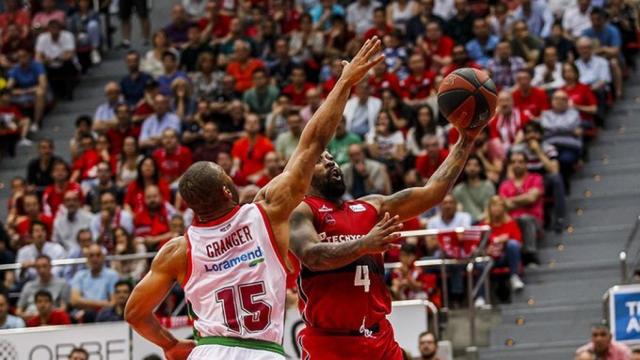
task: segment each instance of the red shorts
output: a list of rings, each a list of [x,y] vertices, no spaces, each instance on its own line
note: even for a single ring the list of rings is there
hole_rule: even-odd
[[[389,321],[385,319],[379,323],[379,331],[374,334],[370,337],[345,335],[336,335],[306,327],[298,334],[298,341],[301,348],[301,360],[343,360],[347,359],[352,360],[403,360],[403,351],[395,340],[393,329]]]

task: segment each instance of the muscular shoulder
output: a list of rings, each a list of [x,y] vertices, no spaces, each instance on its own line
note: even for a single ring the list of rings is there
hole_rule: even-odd
[[[155,271],[161,271],[173,275],[177,277],[183,273],[184,269],[186,269],[186,262],[187,242],[184,236],[179,236],[168,241],[159,251],[153,260],[152,267]]]

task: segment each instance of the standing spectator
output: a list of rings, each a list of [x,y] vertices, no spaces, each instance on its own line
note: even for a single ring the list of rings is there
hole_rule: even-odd
[[[355,32],[355,34],[359,36],[364,34],[368,30],[374,26],[374,12],[380,5],[377,1],[367,0],[357,0],[349,5],[346,10],[346,18],[350,31]]]
[[[31,159],[27,166],[27,176],[26,181],[29,186],[33,186],[38,194],[42,194],[46,187],[54,183],[52,175],[54,164],[63,160],[54,154],[54,142],[49,138],[44,138],[38,141],[38,157]]]
[[[544,196],[544,184],[542,176],[527,171],[527,159],[525,154],[521,152],[511,152],[509,160],[512,177],[505,179],[500,186],[498,193],[504,200],[505,204],[510,216],[517,220],[520,226],[522,232],[523,244],[523,252],[530,257],[533,262],[537,262],[537,258],[535,254],[537,250],[537,240],[539,236],[543,222],[544,216],[543,200]]]
[[[346,131],[346,120],[344,116],[337,128],[334,136],[326,148],[333,157],[335,162],[340,166],[346,164],[349,160],[348,150],[351,144],[359,144],[363,141],[359,136],[354,133]]]
[[[18,104],[22,109],[29,108],[33,108],[34,114],[33,122],[30,129],[34,132],[41,126],[47,100],[48,79],[44,65],[39,61],[32,59],[30,53],[25,49],[19,49],[17,52],[17,64],[9,70],[7,88],[11,89],[12,97],[12,102]]]
[[[76,48],[74,36],[70,32],[63,30],[63,26],[61,22],[57,20],[51,20],[47,27],[48,31],[40,34],[37,38],[35,47],[36,59],[44,64],[47,72],[48,80],[50,81],[53,92],[59,98],[70,100],[73,95],[73,89],[78,73],[76,54]]]
[[[474,19],[473,26],[473,32],[474,36],[473,39],[466,43],[466,50],[470,58],[481,66],[486,67],[489,61],[493,57],[495,49],[499,41],[499,37],[490,33],[488,24],[486,20],[482,18]]]
[[[355,93],[353,97],[347,101],[343,113],[346,120],[347,131],[351,132],[364,138],[367,134],[375,128],[375,123],[382,106],[382,101],[378,98],[370,95],[370,88],[367,81],[363,80],[355,86]]]
[[[89,54],[90,63],[96,65],[101,62],[100,48],[101,42],[101,31],[99,14],[92,9],[94,3],[89,0],[78,0],[76,10],[67,20],[67,29],[75,35],[77,49],[84,72],[88,64],[85,65],[86,54]]]
[[[577,0],[574,5],[565,10],[562,16],[562,27],[571,37],[576,38],[582,36],[583,32],[591,26],[591,20],[590,16],[592,8],[590,0]]]
[[[425,62],[423,56],[418,54],[414,54],[409,59],[409,76],[400,82],[400,86],[402,89],[402,95],[403,101],[409,106],[416,107],[426,103],[434,88],[435,73],[425,68]],[[460,1],[467,1],[465,0],[457,0]]]
[[[126,191],[124,203],[126,209],[134,213],[144,206],[144,192],[146,187],[152,185],[158,186],[163,198],[168,201],[171,197],[169,185],[167,182],[160,178],[160,174],[157,165],[153,159],[149,157],[145,157],[138,163],[137,174],[137,178],[129,184]]]
[[[61,206],[54,219],[52,241],[61,245],[69,252],[78,247],[76,240],[77,233],[81,230],[89,227],[92,219],[92,214],[88,211],[81,207],[80,194],[76,191],[72,190],[68,190],[64,193],[63,204],[65,206]]]
[[[25,327],[25,323],[20,317],[9,314],[9,302],[7,296],[4,292],[0,292],[0,330],[16,329]]]
[[[517,70],[516,77],[516,83],[517,87],[512,93],[514,106],[522,112],[527,118],[535,118],[539,117],[542,111],[549,109],[549,100],[545,90],[538,88],[532,86],[532,76],[531,71],[524,69]]]
[[[366,158],[362,144],[351,144],[348,150],[349,162],[341,166],[347,193],[353,198],[359,198],[366,195],[373,194],[390,194],[392,189],[390,179],[385,166],[380,162]]]
[[[558,50],[553,46],[546,46],[543,51],[543,62],[535,66],[533,79],[531,83],[534,87],[538,87],[546,91],[551,91],[556,90],[564,86],[565,82],[562,75],[562,63],[558,61]]]
[[[179,4],[175,4],[172,8],[171,13],[171,17],[172,21],[168,25],[164,27],[164,31],[165,31],[169,39],[172,43],[178,47],[180,47],[187,42],[188,38],[187,34],[190,27],[193,24],[190,19],[183,5]]]
[[[584,352],[590,352],[595,354],[595,358],[606,360],[627,360],[631,358],[631,351],[626,345],[613,340],[608,326],[604,324],[594,324],[591,328],[591,341],[576,350],[576,354]]]
[[[122,38],[121,47],[127,49],[131,46],[131,17],[134,7],[141,25],[141,30],[145,46],[149,42],[151,25],[148,14],[149,13],[148,2],[145,0],[118,0],[119,16],[122,23]]]
[[[525,67],[525,63],[523,59],[519,57],[515,57],[511,56],[511,47],[508,41],[501,41],[496,47],[495,56],[488,62],[487,67],[495,84],[498,89],[512,87],[515,83],[515,77],[517,72]]]
[[[162,146],[156,149],[153,153],[153,157],[158,167],[161,178],[173,188],[177,188],[177,184],[176,180],[184,173],[193,162],[191,150],[185,146],[181,145],[178,138],[178,133],[173,129],[169,128],[162,131]]]
[[[430,178],[434,174],[436,170],[444,161],[448,154],[448,150],[442,146],[440,140],[436,135],[427,134],[422,137],[421,141],[422,149],[419,155],[415,159],[415,168],[418,174],[425,180]]]
[[[136,237],[142,241],[149,250],[157,251],[175,235],[170,230],[170,223],[171,219],[177,212],[173,206],[163,199],[158,187],[154,185],[150,185],[145,188],[144,195],[144,207],[140,208],[135,214],[134,219],[134,232]]]
[[[429,331],[425,331],[420,334],[418,338],[418,343],[420,354],[419,360],[441,360],[437,355],[438,349],[438,340],[435,334]]]
[[[462,176],[462,181],[454,187],[452,194],[457,202],[461,205],[463,210],[471,215],[471,221],[474,223],[484,220],[486,208],[490,198],[495,194],[495,188],[491,181],[487,180],[483,165],[479,158],[472,154],[467,161]]]
[[[243,102],[248,105],[250,111],[257,114],[261,117],[264,117],[271,112],[273,103],[276,101],[279,95],[279,91],[277,87],[269,83],[269,78],[265,69],[263,68],[258,68],[253,73],[253,82],[254,86],[243,93]]]
[[[275,149],[271,141],[266,137],[260,133],[260,121],[257,115],[253,114],[249,114],[246,116],[244,128],[247,135],[234,142],[231,153],[233,157],[234,167],[243,176],[248,178],[262,170],[264,162],[264,156]]]
[[[162,62],[164,70],[162,75],[158,76],[157,79],[158,84],[160,93],[166,96],[171,96],[172,92],[171,90],[172,84],[176,79],[180,78],[187,79],[186,73],[178,69],[178,58],[176,54],[172,51],[166,50],[162,55]]]
[[[71,305],[77,310],[73,318],[87,322],[93,322],[98,311],[103,308],[110,306],[113,298],[115,284],[118,280],[118,274],[113,270],[105,266],[105,257],[102,247],[97,244],[91,244],[88,250],[88,268],[78,271],[74,276],[71,282]]]
[[[235,90],[239,92],[243,92],[254,86],[252,78],[253,73],[256,69],[265,67],[264,63],[258,59],[250,57],[250,47],[248,43],[241,40],[234,41],[232,60],[228,63],[226,71],[235,81]]]
[[[276,140],[275,145],[276,150],[279,157],[286,162],[297,148],[304,125],[302,117],[296,112],[288,113],[287,119],[288,131],[279,135]]]
[[[137,241],[126,229],[120,226],[115,228],[113,231],[113,235],[115,240],[115,245],[112,252],[115,255],[121,255],[146,254],[146,247],[141,241]],[[135,283],[139,281],[147,270],[147,259],[143,258],[133,260],[124,260],[120,261],[116,260],[111,261],[111,266],[113,270],[117,271],[121,279],[126,279]],[[118,290],[116,284],[116,292]]]
[[[133,289],[132,285],[129,281],[121,280],[115,284],[114,299],[114,305],[101,309],[96,316],[96,322],[101,322],[124,321],[124,312],[126,304]]]
[[[52,217],[56,216],[57,211],[59,206],[63,203],[63,199],[67,191],[73,191],[82,195],[81,185],[76,182],[70,180],[69,166],[62,160],[58,160],[53,163],[51,173],[53,180],[53,184],[49,185],[44,191],[42,198],[43,206],[45,214]]]
[[[106,99],[107,101],[98,106],[95,112],[93,120],[93,131],[100,133],[104,133],[117,125],[116,112],[116,108],[121,98],[121,89],[119,84],[113,81],[112,81],[105,84],[104,91]]]
[[[139,140],[139,147],[146,150],[150,150],[160,145],[162,133],[167,129],[171,128],[172,129],[179,133],[181,129],[180,120],[175,114],[169,111],[169,98],[161,94],[157,94],[154,99],[154,114],[150,116],[143,122]]]
[[[447,21],[446,27],[447,31],[456,43],[461,44],[465,44],[472,38],[473,34],[472,27],[473,29],[473,16],[470,12],[470,7],[467,0],[455,0],[454,3],[455,11],[455,15]]]
[[[134,107],[144,96],[144,90],[147,83],[152,79],[150,75],[140,70],[140,55],[136,50],[132,50],[127,53],[125,58],[128,74],[121,78],[119,84],[125,101],[130,107]]]
[[[129,211],[124,210],[119,206],[113,193],[109,192],[105,192],[100,197],[100,208],[98,212],[93,215],[90,226],[92,238],[98,243],[110,250],[115,246],[115,237],[114,233],[116,229],[122,227],[129,233],[133,233],[133,219]]]
[[[51,294],[54,305],[57,309],[64,310],[69,302],[70,291],[69,286],[66,281],[59,277],[55,276],[52,272],[51,259],[45,255],[39,255],[35,261],[35,267],[38,277],[35,279],[27,282],[23,287],[20,293],[20,297],[16,307],[16,315],[27,318],[37,314],[35,294],[40,290],[45,289]]]
[[[220,140],[219,135],[219,129],[215,122],[210,121],[205,123],[202,128],[203,142],[197,147],[193,153],[193,162],[202,161],[206,161],[215,162],[219,153],[222,152],[230,152],[231,148],[230,143]]]
[[[53,325],[67,325],[72,324],[68,314],[63,310],[53,308],[53,298],[51,293],[45,289],[40,289],[34,294],[36,309],[37,307],[37,315],[30,319],[26,323],[27,327],[35,327]]]
[[[66,255],[64,248],[60,244],[47,241],[48,229],[44,223],[35,219],[30,225],[29,232],[32,243],[19,249],[15,260],[22,265],[21,270],[17,271],[17,277],[21,282],[32,279],[36,277],[36,272],[33,268],[36,262],[36,258],[41,255],[47,255],[50,259],[55,260],[64,259]],[[61,276],[62,272],[62,267],[57,267],[54,272],[57,276]]]

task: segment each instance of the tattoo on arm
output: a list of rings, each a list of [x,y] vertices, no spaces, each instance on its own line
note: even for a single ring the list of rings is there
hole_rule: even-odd
[[[452,152],[436,171],[429,180],[428,184],[445,182],[443,183],[449,184],[448,189],[452,186],[454,181],[457,179],[465,164],[471,148],[472,142],[465,137],[462,137],[459,143],[454,146]]]

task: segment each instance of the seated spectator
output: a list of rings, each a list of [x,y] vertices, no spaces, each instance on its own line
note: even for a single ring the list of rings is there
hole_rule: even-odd
[[[207,52],[203,52],[198,57],[196,65],[196,71],[190,74],[191,81],[194,91],[194,96],[198,99],[204,99],[210,101],[214,99],[216,94],[221,86],[223,72],[216,69],[216,57],[214,54]]]
[[[118,280],[118,274],[113,270],[105,266],[105,257],[102,247],[96,243],[89,246],[87,264],[89,268],[78,271],[74,276],[71,282],[71,305],[77,310],[72,316],[77,320],[81,320],[84,322],[93,322],[98,311],[111,305],[115,288],[115,284]]]
[[[468,54],[465,46],[461,45],[455,45],[452,50],[452,61],[449,65],[442,68],[441,71],[442,76],[447,76],[452,72],[458,69],[467,67],[479,69],[482,67],[471,59]]]
[[[298,112],[290,112],[287,116],[288,131],[279,135],[278,136],[275,143],[275,148],[279,157],[286,163],[296,149],[300,139],[300,136],[304,127],[303,119]]]
[[[440,24],[436,21],[432,21],[427,25],[425,37],[419,39],[417,43],[418,49],[425,57],[425,59],[428,59],[427,68],[435,73],[439,73],[442,68],[450,64],[452,59],[452,49],[454,45],[454,41],[448,36],[444,35]]]
[[[345,106],[343,114],[346,120],[346,125],[348,131],[364,138],[369,132],[375,129],[375,124],[382,106],[382,101],[378,98],[370,95],[370,87],[365,79],[355,86],[354,96],[349,99]]]
[[[116,112],[116,108],[120,102],[121,96],[121,89],[119,84],[113,81],[111,81],[105,85],[104,89],[106,101],[97,108],[93,119],[93,131],[100,133],[104,133],[117,125]]]
[[[4,8],[0,16],[0,34],[6,34],[6,32],[11,25],[16,25],[20,40],[28,39],[31,28],[31,22],[29,10],[22,6],[20,1],[16,0],[4,0]]]
[[[92,219],[92,214],[82,207],[80,195],[78,191],[68,190],[64,194],[63,203],[57,212],[54,219],[52,241],[62,245],[68,252],[77,247],[76,238],[78,232],[89,227]]]
[[[275,152],[271,152],[265,155],[264,168],[262,172],[262,176],[255,182],[255,185],[260,188],[265,186],[274,178],[279,175],[282,171],[283,167],[278,156]],[[254,199],[252,198],[248,201],[250,202]]]
[[[532,79],[532,73],[528,70],[522,69],[516,72],[516,82],[517,88],[512,92],[514,106],[522,112],[527,118],[535,118],[539,117],[542,111],[549,109],[549,100],[546,93],[543,89],[534,87],[531,85]]]
[[[86,203],[92,212],[98,212],[100,208],[100,203],[101,195],[106,192],[109,192],[115,195],[118,203],[122,203],[124,195],[122,189],[113,181],[113,177],[111,167],[109,163],[103,161],[98,164],[96,168],[97,170],[97,177],[88,184],[86,199]]]
[[[339,123],[334,136],[327,146],[327,150],[333,157],[335,162],[340,166],[346,164],[349,160],[348,150],[351,144],[362,144],[362,139],[357,135],[351,132],[348,132],[346,128],[346,120],[343,115],[343,120]]]
[[[376,122],[375,128],[370,131],[366,136],[366,141],[368,152],[371,158],[385,163],[389,169],[394,169],[398,163],[403,161],[406,153],[404,137],[401,132],[396,129],[389,112],[384,111],[380,112]]]
[[[591,328],[591,341],[576,350],[576,354],[579,354],[583,352],[590,352],[594,354],[596,359],[629,359],[631,356],[631,352],[627,345],[618,342],[613,340],[608,326],[604,324],[594,324]]]
[[[67,20],[67,29],[75,35],[77,51],[84,71],[89,67],[84,59],[86,54],[88,54],[90,63],[94,65],[99,64],[102,60],[100,53],[101,39],[101,31],[99,14],[93,10],[93,3],[89,0],[77,0],[76,11]]]
[[[8,71],[8,79],[7,88],[11,89],[12,98],[12,102],[16,104],[22,109],[26,109],[33,108],[34,115],[31,130],[35,132],[41,126],[48,97],[47,89],[48,87],[48,79],[44,65],[39,61],[32,59],[30,53],[24,49],[20,49],[17,53],[18,63]]]
[[[239,40],[234,43],[233,60],[228,63],[226,72],[234,78],[235,82],[235,90],[239,92],[243,92],[254,86],[252,78],[253,73],[256,69],[265,67],[264,63],[258,59],[250,57],[250,48],[249,43]]]
[[[168,96],[172,96],[172,84],[176,79],[180,78],[187,79],[187,74],[178,68],[178,56],[172,51],[167,50],[161,55],[162,62],[164,69],[163,74],[157,77],[157,81],[159,86],[159,90],[162,95]]]
[[[599,107],[606,108],[607,101],[608,87],[612,80],[611,71],[608,61],[604,58],[594,54],[595,48],[593,40],[587,37],[580,37],[576,43],[576,47],[579,57],[575,62],[579,72],[579,82],[591,87],[591,90],[595,93],[598,100]]]
[[[53,165],[63,160],[54,154],[54,142],[49,138],[43,138],[38,141],[38,156],[30,160],[27,166],[27,175],[26,179],[27,183],[30,187],[34,187],[38,194],[42,194],[46,187],[54,183],[52,176]]]
[[[608,22],[608,13],[602,8],[597,7],[592,9],[590,16],[592,26],[584,31],[582,35],[590,38],[595,41],[594,46],[594,53],[608,60],[611,68],[612,80],[616,98],[622,97],[622,66],[620,62],[622,59],[621,49],[622,45],[622,40],[621,35],[617,27]]]
[[[522,0],[518,6],[514,9],[513,14],[514,19],[527,21],[526,23],[531,33],[536,34],[543,38],[549,36],[554,19],[552,14],[547,4],[538,2],[531,0]]]
[[[110,147],[110,156],[116,160],[122,151],[125,138],[129,137],[138,138],[140,133],[140,127],[132,122],[130,110],[129,106],[125,103],[120,103],[115,106],[115,126],[106,131],[105,135],[108,140]],[[114,163],[118,160],[111,162]]]
[[[325,1],[319,2],[309,10],[309,12],[313,20],[314,28],[321,30],[326,30],[330,29],[331,22],[329,21],[335,16],[345,16],[345,10],[341,5],[337,4],[335,0],[327,0]]]
[[[381,39],[392,32],[393,28],[389,26],[386,17],[386,11],[384,7],[378,7],[373,10],[372,15],[371,22],[369,28],[365,29],[363,36],[364,40],[370,39],[376,36]],[[347,20],[352,22],[348,12],[347,16]],[[376,5],[373,1],[369,3],[375,6]],[[355,32],[358,34],[358,31]]]
[[[267,153],[276,150],[269,139],[260,133],[260,121],[257,115],[249,113],[246,117],[244,127],[246,135],[234,142],[231,154],[233,157],[234,169],[245,177],[250,177],[258,173],[264,167],[264,158]]]
[[[573,40],[572,40],[566,36],[563,27],[559,23],[555,23],[552,27],[552,32],[550,36],[545,39],[545,47],[554,47],[557,49],[559,61],[563,62],[572,61],[575,59],[576,48]]]
[[[506,210],[505,201],[499,196],[492,196],[486,207],[486,218],[483,223],[489,225],[491,229],[487,246],[486,253],[495,259],[494,267],[499,267],[508,266],[509,270],[511,290],[515,291],[519,291],[524,288],[524,284],[520,278],[519,274],[521,265],[521,249],[522,237],[518,223],[509,216]]]
[[[398,77],[404,79],[407,75],[407,70],[405,66],[409,54],[408,50],[404,45],[402,41],[402,34],[399,30],[395,30],[383,37],[383,48],[382,52],[385,57],[384,61],[389,72],[395,73]]]
[[[533,79],[531,83],[533,87],[538,87],[546,91],[551,91],[556,90],[564,86],[565,82],[562,75],[563,64],[558,61],[557,49],[551,45],[544,48],[543,55],[543,62],[535,66]]]
[[[203,53],[207,52],[213,54],[215,53],[215,49],[208,43],[203,41],[201,36],[200,27],[192,22],[187,31],[187,40],[181,53],[179,67],[187,73],[191,73],[195,72],[199,56]]]
[[[519,70],[523,69],[526,65],[525,61],[519,57],[512,56],[511,51],[511,45],[506,41],[501,41],[496,47],[495,55],[487,64],[487,68],[498,90],[503,88],[508,89],[514,86],[516,74]]]
[[[20,317],[9,314],[9,302],[7,296],[4,292],[0,292],[0,330],[16,329],[25,327],[25,323]]]
[[[468,212],[458,211],[457,207],[458,205],[456,199],[452,194],[445,195],[445,197],[439,207],[439,212],[427,221],[427,229],[436,229],[440,230],[449,229],[454,229],[460,227],[467,227],[471,226],[471,216]]]
[[[134,216],[134,235],[150,250],[157,251],[174,236],[170,229],[170,223],[171,217],[177,213],[176,209],[168,202],[162,198],[159,188],[154,185],[150,185],[145,188],[144,195],[144,206],[137,211]]]
[[[541,175],[527,171],[527,159],[525,153],[512,151],[509,158],[511,176],[505,179],[501,184],[498,192],[504,201],[510,216],[518,221],[522,233],[523,245],[523,253],[530,258],[531,262],[537,263],[537,240],[541,232],[544,216],[544,182]]]
[[[462,207],[463,211],[470,214],[472,223],[477,223],[484,220],[486,208],[490,198],[495,194],[495,188],[491,181],[487,180],[483,165],[477,156],[473,154],[469,156],[462,175],[462,181],[455,186],[452,193],[455,199]]]
[[[290,80],[291,79],[290,83],[282,89],[282,94],[287,95],[291,100],[292,107],[297,110],[299,110],[306,105],[306,97],[307,91],[315,87],[313,83],[307,82],[305,71],[303,67],[297,66],[292,69]]]
[[[604,119],[604,108],[599,108],[597,99],[590,87],[579,82],[580,74],[576,64],[569,62],[562,65],[562,74],[565,84],[561,89],[567,93],[569,97],[571,106],[579,111],[582,122],[581,125],[585,130],[594,128],[596,124],[593,118],[597,115],[600,120]]]
[[[94,214],[90,226],[92,238],[98,243],[104,245],[108,250],[112,250],[115,245],[115,238],[114,233],[116,229],[122,227],[129,233],[133,233],[133,219],[129,211],[124,210],[119,206],[114,193],[110,192],[105,192],[100,195],[100,208],[98,212]]]
[[[513,23],[515,20],[511,11],[506,3],[500,2],[494,6],[493,15],[488,16],[488,20],[491,31],[492,34],[501,38],[506,38],[510,35],[512,28]]]
[[[65,24],[65,12],[57,8],[56,0],[43,0],[41,3],[41,10],[34,15],[31,22],[32,28],[38,31],[46,30],[51,21],[57,21],[61,24]]]
[[[141,149],[149,150],[161,145],[161,137],[164,130],[171,128],[179,133],[181,129],[181,123],[179,118],[173,113],[169,111],[169,98],[163,95],[159,94],[154,97],[154,114],[148,117],[143,123],[139,139],[139,145]]]
[[[510,147],[517,142],[521,141],[522,137],[522,129],[525,124],[530,121],[530,113],[526,113],[519,108],[514,107],[514,96],[507,91],[502,91],[498,94],[497,103],[497,110],[493,120],[489,123],[489,136],[492,141],[497,140],[497,143],[501,145],[503,152],[507,152]]]
[[[133,289],[132,284],[126,280],[120,280],[115,285],[115,289],[113,297],[114,301],[113,305],[102,309],[98,313],[96,317],[96,322],[101,322],[124,321],[124,312],[126,304]]]
[[[69,141],[69,147],[71,154],[71,163],[75,162],[81,155],[83,150],[81,146],[82,138],[83,136],[88,135],[94,137],[98,134],[96,134],[92,131],[93,125],[93,121],[90,115],[81,115],[76,118],[74,125],[75,127],[73,137]]]
[[[427,102],[427,100],[434,89],[435,74],[425,68],[425,63],[424,59],[421,55],[415,54],[409,58],[409,75],[399,83],[402,90],[402,97],[405,104],[412,107],[417,107]]]
[[[146,247],[142,242],[134,240],[132,233],[129,233],[124,227],[118,226],[113,231],[113,236],[115,240],[115,245],[112,252],[113,255],[125,255],[142,254],[146,253]],[[117,260],[111,261],[111,265],[112,269],[118,272],[120,278],[137,283],[143,276],[147,269],[147,259],[141,258],[140,259],[134,260],[119,261]],[[118,289],[116,284],[116,294]]]
[[[562,16],[562,27],[572,38],[578,38],[583,35],[584,31],[590,27],[591,27],[591,20],[590,16],[592,9],[590,0],[577,0],[576,3],[565,10]]]
[[[514,34],[513,38],[511,41],[512,55],[521,58],[527,63],[527,68],[531,69],[539,62],[540,56],[540,51],[542,50],[543,44],[540,38],[530,33],[527,23],[523,20],[518,20],[513,24]]]
[[[389,194],[392,192],[390,179],[384,164],[377,161],[366,158],[362,144],[351,144],[348,150],[349,162],[341,166],[347,193],[353,198],[359,198],[371,194]]]
[[[124,208],[134,213],[144,206],[144,191],[147,186],[154,185],[158,186],[164,200],[169,201],[171,197],[169,185],[167,182],[160,178],[159,170],[153,158],[145,157],[138,163],[137,174],[137,178],[130,183],[125,193]]]
[[[286,57],[283,55],[280,61],[288,59],[292,60],[293,62],[300,63],[307,61],[324,52],[324,48],[325,40],[322,32],[317,30],[313,26],[311,17],[308,13],[304,13],[300,16],[299,29],[295,30],[290,34],[289,52]],[[290,74],[290,72],[283,77],[277,80],[287,80]],[[279,42],[276,42],[276,53],[278,53],[278,46]],[[272,72],[272,68],[270,65],[270,74],[275,75],[276,73]]]
[[[193,153],[193,162],[206,161],[215,162],[219,153],[222,152],[230,152],[232,146],[227,142],[220,140],[218,127],[215,122],[209,121],[204,124],[202,128],[202,135],[203,141],[195,149]]]
[[[67,254],[67,259],[75,259],[84,258],[88,257],[88,250],[90,245],[94,243],[91,233],[90,229],[81,229],[77,234],[76,238],[76,242],[78,246]],[[81,264],[74,264],[65,266],[63,272],[63,277],[68,283],[72,280],[75,273],[82,269],[86,269],[86,265],[83,263]]]
[[[47,255],[50,259],[55,260],[63,259],[67,256],[64,249],[60,244],[47,241],[49,231],[45,223],[35,220],[30,223],[29,233],[32,243],[21,248],[17,251],[16,261],[22,265],[21,269],[16,271],[17,278],[21,283],[35,278],[37,273],[34,267],[36,263],[36,258],[40,255]],[[56,267],[53,273],[57,276],[62,276],[62,267]]]
[[[8,208],[7,222],[12,223],[16,217],[20,215],[24,212],[23,205],[24,196],[27,192],[27,185],[23,177],[18,176],[11,179],[11,193],[9,197],[8,204],[7,208]],[[1,231],[0,234],[4,234]]]
[[[70,32],[63,29],[63,24],[57,20],[51,20],[47,27],[47,31],[42,33],[37,37],[35,47],[36,59],[44,64],[51,87],[56,97],[69,100],[73,98],[73,88],[75,84],[78,73],[78,68],[76,56],[76,48],[74,36]]]
[[[187,34],[189,29],[193,23],[191,21],[183,5],[177,4],[172,7],[171,16],[172,22],[167,25],[163,29],[167,35],[168,39],[175,45],[178,47],[182,47],[182,45],[186,43],[188,39]]]
[[[104,159],[98,150],[96,145],[96,141],[92,134],[88,133],[80,135],[80,147],[81,151],[73,164],[73,171],[70,178],[70,181],[75,182],[79,182],[85,186],[85,182],[93,180],[97,176],[96,167],[102,161],[107,161],[110,159]]]
[[[434,174],[436,170],[444,161],[448,154],[448,150],[441,145],[440,141],[436,135],[425,134],[421,140],[422,149],[419,155],[415,159],[415,170],[425,180],[430,178]]]
[[[622,46],[621,50],[623,57],[625,66],[635,69],[636,65],[635,55],[637,54],[637,50],[633,48],[632,44],[636,42],[637,38],[637,28],[635,20],[638,18],[638,10],[630,4],[624,1],[616,0],[606,3],[606,9],[608,13],[610,23],[616,27],[620,33],[622,41]]]
[[[446,25],[447,32],[454,40],[457,44],[465,44],[472,39],[473,33],[472,29],[474,17],[470,10],[469,2],[466,0],[454,0],[454,7],[455,15],[448,19]]]
[[[290,83],[293,69],[301,63],[293,57],[291,53],[294,51],[290,49],[289,42],[284,38],[275,39],[273,59],[267,63],[268,73],[276,84],[281,88],[284,87]],[[307,48],[306,51],[310,51]]]
[[[269,139],[274,141],[279,135],[288,131],[286,115],[293,111],[291,104],[290,98],[286,95],[281,94],[273,105],[272,110],[267,116],[265,122],[265,134]],[[243,109],[240,102],[238,110]]]
[[[563,180],[560,174],[560,165],[558,161],[558,152],[555,146],[547,142],[543,142],[544,136],[544,130],[541,124],[535,120],[526,124],[524,128],[524,141],[514,146],[512,151],[520,151],[524,152],[527,158],[527,171],[540,174],[544,178],[545,190],[545,194],[551,194],[554,200],[553,209],[555,217],[553,228],[556,232],[560,233],[564,226],[564,220],[566,216],[566,206],[565,189]]]
[[[439,360],[437,355],[438,351],[438,340],[436,336],[433,332],[429,331],[424,331],[419,335],[418,340],[418,345],[420,356],[419,360]]]
[[[300,110],[300,115],[302,118],[304,124],[307,124],[310,120],[314,113],[318,110],[321,105],[323,100],[322,97],[322,92],[319,87],[315,87],[310,89],[306,93],[306,103],[307,105]]]
[[[171,110],[184,122],[194,115],[196,108],[196,100],[193,94],[192,87],[187,78],[185,77],[177,77],[171,84]]]
[[[167,128],[162,133],[162,145],[153,152],[153,158],[157,166],[161,178],[173,188],[177,188],[177,181],[193,162],[191,150],[179,143],[178,134],[173,128]]]
[[[27,318],[37,315],[38,311],[36,307],[37,300],[35,296],[38,291],[43,289],[49,292],[52,298],[53,306],[57,309],[64,311],[69,302],[70,292],[69,286],[65,280],[52,274],[51,259],[45,255],[39,255],[35,261],[35,267],[37,274],[37,278],[26,283],[21,290],[19,299],[16,308],[16,315]]]
[[[358,35],[362,35],[366,33],[366,31],[374,25],[374,12],[380,4],[369,0],[359,0],[348,5],[346,11],[346,17],[348,25],[351,31],[353,31]]]
[[[261,117],[264,117],[271,112],[273,103],[276,101],[279,95],[279,91],[277,87],[269,83],[269,79],[264,68],[257,68],[253,74],[253,87],[244,92],[243,97],[243,102],[249,106],[249,110],[257,114]]]
[[[29,237],[32,222],[41,222],[45,225],[47,234],[51,233],[53,225],[53,221],[52,217],[42,213],[39,198],[34,194],[25,194],[23,197],[22,203],[24,214],[16,216],[16,217],[12,222],[8,223],[10,232],[13,232],[18,239],[18,245],[21,246],[32,242]]]
[[[142,71],[146,72],[154,78],[158,78],[159,76],[163,75],[165,70],[163,62],[163,56],[166,51],[175,51],[168,37],[167,33],[163,30],[158,30],[153,34],[152,41],[152,49],[147,52],[142,60],[140,67]]]
[[[560,171],[564,180],[567,190],[569,183],[569,178],[574,171],[574,167],[579,160],[582,152],[582,131],[580,117],[578,111],[569,106],[569,97],[567,93],[562,90],[557,90],[552,97],[552,108],[542,113],[541,120],[541,124],[544,129],[544,142],[553,145],[558,149],[558,160],[560,164]]]
[[[143,97],[133,109],[132,120],[136,126],[140,125],[149,117],[154,114],[155,108],[155,100],[157,95],[161,95],[159,92],[159,87],[158,82],[152,79],[145,85],[144,93]]]
[[[415,245],[406,243],[401,246],[400,253],[400,268],[393,269],[391,273],[391,285],[390,289],[392,295],[395,300],[404,300],[425,299],[429,298],[429,292],[434,292],[435,288],[428,285],[435,285],[435,281],[430,281],[429,276],[434,277],[434,275],[425,274],[421,268],[415,266],[417,248]]]
[[[40,289],[34,294],[36,309],[37,307],[37,315],[26,321],[27,327],[34,327],[54,325],[67,325],[72,324],[68,314],[64,310],[53,308],[53,298],[51,293],[45,289]]]
[[[414,126],[410,128],[406,136],[406,148],[409,153],[414,156],[419,156],[422,151],[421,141],[424,136],[428,134],[437,136],[439,140],[440,144],[444,144],[444,131],[441,126],[437,125],[437,121],[434,117],[433,109],[428,105],[421,105],[416,112],[416,121]]]
[[[138,166],[143,157],[138,148],[137,141],[136,142],[137,137],[132,136],[128,136],[123,139],[122,151],[118,156],[116,168],[116,185],[122,188],[126,189],[130,183],[136,179]]]
[[[11,91],[5,88],[0,90],[0,137],[1,141],[9,155],[14,156],[16,144],[22,146],[29,146],[33,143],[27,137],[30,126],[30,119],[22,114],[21,110],[16,106],[11,104]]]
[[[58,160],[53,163],[51,173],[54,183],[45,188],[42,198],[44,213],[49,216],[54,217],[56,216],[58,208],[63,202],[63,198],[68,191],[73,191],[80,194],[80,199],[83,200],[81,186],[76,182],[70,180],[70,170],[67,164],[63,160]]]
[[[373,67],[373,70],[368,80],[371,87],[371,92],[373,96],[380,98],[382,97],[382,93],[386,90],[390,90],[397,96],[401,93],[400,82],[397,76],[393,73],[388,71],[386,63],[383,61]]]
[[[493,58],[494,52],[499,40],[497,36],[491,34],[489,30],[489,26],[486,20],[482,18],[474,19],[473,28],[474,38],[466,43],[466,50],[470,59],[471,59],[481,66],[486,67],[490,59]]]
[[[119,85],[122,90],[122,94],[125,101],[130,107],[134,107],[144,96],[144,90],[147,83],[152,79],[150,75],[140,70],[140,55],[137,51],[132,50],[127,53],[125,60],[128,73],[120,80]]]

